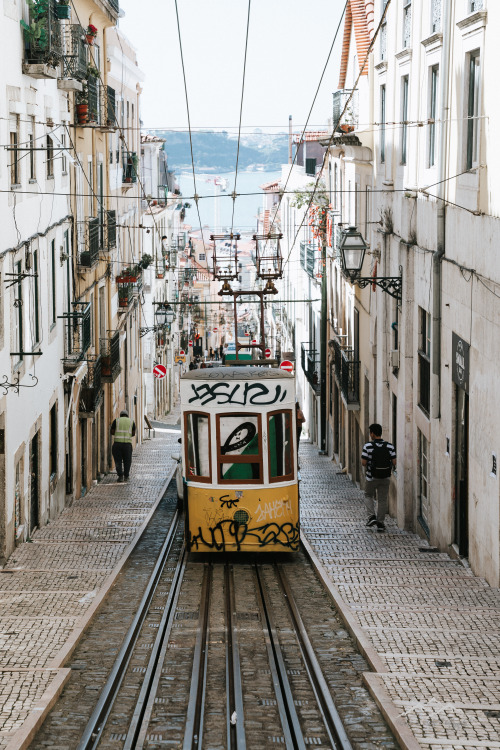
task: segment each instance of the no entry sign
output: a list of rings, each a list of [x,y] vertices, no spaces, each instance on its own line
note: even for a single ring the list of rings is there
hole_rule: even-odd
[[[161,379],[165,377],[167,371],[165,366],[161,364],[159,364],[154,366],[153,370],[153,374],[156,379]]]
[[[282,369],[288,372],[293,372],[293,367],[294,367],[292,362],[288,360],[283,360],[280,365],[280,369]]]
[[[188,341],[188,346],[191,347],[193,347],[193,341],[191,340]]]
[[[266,358],[270,358],[271,356],[271,350],[268,348],[266,348],[265,351],[265,356]]]
[[[180,356],[185,356],[185,352],[182,348],[179,353]]]

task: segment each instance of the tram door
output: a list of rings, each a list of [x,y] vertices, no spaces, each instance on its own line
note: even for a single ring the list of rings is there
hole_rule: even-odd
[[[469,542],[468,525],[468,410],[468,395],[464,389],[456,386],[456,417],[455,432],[456,436],[455,455],[455,541],[459,549],[459,553],[466,557],[468,553]]]
[[[29,536],[35,528],[39,526],[39,435],[37,431],[30,443],[30,505],[29,528]]]

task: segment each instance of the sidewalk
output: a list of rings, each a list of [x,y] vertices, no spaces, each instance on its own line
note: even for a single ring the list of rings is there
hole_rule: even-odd
[[[179,428],[172,428],[180,415],[174,411],[161,423],[155,421],[156,437],[146,441],[135,450],[129,483],[118,484],[113,472],[48,525],[36,531],[32,543],[25,543],[15,550],[0,573],[0,748],[11,750],[25,747],[30,734],[40,723],[61,692],[70,671],[63,666],[116,578],[131,550],[164,493],[174,466],[170,453],[178,451]]]
[[[337,466],[310,444],[301,443],[301,526],[303,535],[331,582],[331,593],[347,625],[374,671],[365,676],[365,681],[403,747],[428,750],[471,750],[500,748],[500,593],[446,554],[426,551],[427,543],[416,535],[399,530],[391,518],[383,535],[365,527],[364,495],[343,475],[336,474]]]

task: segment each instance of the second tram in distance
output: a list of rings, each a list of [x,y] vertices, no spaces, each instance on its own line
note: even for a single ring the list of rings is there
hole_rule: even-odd
[[[183,490],[186,519],[185,533],[188,550],[195,552],[257,552],[296,551],[299,545],[299,504],[295,407],[295,377],[281,370],[248,366],[193,370],[181,376],[181,410]]]

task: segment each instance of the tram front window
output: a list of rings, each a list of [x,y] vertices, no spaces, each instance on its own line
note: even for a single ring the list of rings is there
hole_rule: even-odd
[[[196,413],[186,413],[187,457],[187,478],[201,477],[210,479],[211,475],[210,466],[210,437],[209,416],[204,414]]]
[[[269,464],[271,481],[278,481],[293,478],[292,427],[292,412],[288,410],[269,414],[268,419]]]
[[[217,449],[219,482],[262,482],[261,424],[261,417],[257,414],[231,414],[218,416],[217,427]]]

